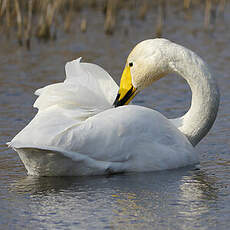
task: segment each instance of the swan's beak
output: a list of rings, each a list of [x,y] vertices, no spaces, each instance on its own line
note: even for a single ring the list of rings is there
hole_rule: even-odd
[[[132,79],[131,75],[130,68],[127,64],[123,72],[120,83],[120,87],[116,98],[113,104],[116,107],[129,104],[129,103],[134,97],[137,93],[137,92],[136,88],[132,85]]]

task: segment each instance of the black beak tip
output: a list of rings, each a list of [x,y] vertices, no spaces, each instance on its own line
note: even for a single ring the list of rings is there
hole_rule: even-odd
[[[119,100],[120,96],[120,94],[118,93],[116,98],[113,104],[113,105],[115,108],[121,105]]]
[[[113,105],[115,108],[121,106],[117,103],[114,103]]]
[[[126,104],[126,103],[134,93],[136,91],[133,91],[133,85],[128,91],[123,98],[120,99],[120,93],[118,93],[116,98],[113,104],[115,108],[116,107],[121,106]]]
[[[120,103],[117,99],[117,101],[114,101],[113,105],[115,108],[122,105]]]

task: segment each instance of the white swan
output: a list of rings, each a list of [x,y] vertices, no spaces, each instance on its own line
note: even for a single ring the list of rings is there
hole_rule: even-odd
[[[198,163],[198,155],[194,147],[207,133],[213,124],[218,110],[219,100],[218,88],[206,64],[193,52],[166,39],[152,39],[141,42],[133,49],[128,58],[122,77],[119,92],[117,96],[118,87],[109,75],[97,65],[85,63],[80,63],[80,58],[66,64],[66,80],[62,83],[50,85],[36,91],[38,98],[34,104],[39,110],[37,114],[29,124],[18,134],[12,140],[9,145],[16,150],[30,175],[50,176],[69,175],[95,175],[119,172],[164,170]],[[191,109],[182,117],[170,120],[158,112],[141,106],[131,105],[114,108],[113,101],[115,106],[127,104],[138,92],[170,72],[174,72],[182,76],[190,85],[192,92]]]

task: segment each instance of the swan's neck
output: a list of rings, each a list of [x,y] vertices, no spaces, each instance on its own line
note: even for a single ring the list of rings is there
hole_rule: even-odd
[[[184,48],[176,45],[173,51],[173,55],[170,55],[172,59],[168,62],[172,71],[177,73],[183,77],[188,83],[191,89],[192,93],[192,97],[191,106],[188,112],[182,117],[175,119],[171,120],[178,128],[182,133],[184,133],[192,144],[194,146],[206,135],[212,126],[216,118],[217,113],[219,104],[219,93],[217,85],[213,78],[211,73],[206,65],[201,58],[191,51]]]

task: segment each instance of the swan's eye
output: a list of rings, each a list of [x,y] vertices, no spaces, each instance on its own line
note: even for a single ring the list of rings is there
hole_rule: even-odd
[[[130,62],[129,65],[131,68],[133,66],[133,62]]]

